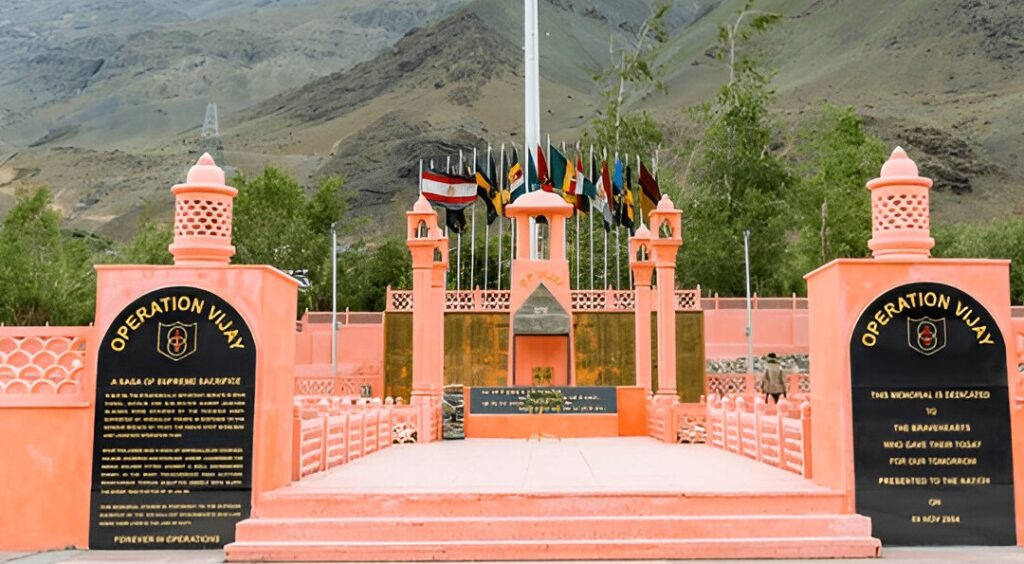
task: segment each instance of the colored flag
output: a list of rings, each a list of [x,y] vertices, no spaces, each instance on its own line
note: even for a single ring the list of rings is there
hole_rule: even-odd
[[[641,219],[648,218],[650,213],[656,206],[661,197],[660,189],[658,185],[657,181],[644,165],[641,161],[639,167],[640,201],[642,213]]]
[[[522,168],[519,162],[517,152],[513,149],[510,166],[507,173],[509,200],[510,203],[515,201],[519,197],[527,192]]]
[[[623,193],[623,165],[621,160],[616,156],[611,180],[612,192],[612,203],[614,211],[614,220],[613,224],[618,225],[622,225],[622,211],[624,210]]]
[[[489,226],[498,217],[499,213],[494,201],[497,197],[500,206],[500,199],[497,186],[493,180],[495,177],[495,166],[492,158],[488,165],[486,168],[477,161],[476,165],[475,178],[477,186],[477,194],[478,198],[482,199],[487,209],[487,222]]]
[[[575,196],[573,187],[575,184],[575,172],[568,160],[556,147],[550,145],[550,175],[552,187],[554,192],[560,194],[569,204],[575,204]]]
[[[458,209],[446,209],[446,225],[451,232],[458,233],[464,233],[467,224],[467,220],[464,211],[465,207]]]
[[[596,180],[595,195],[591,200],[591,204],[596,211],[602,214],[605,228],[608,229],[614,221],[612,203],[611,184],[607,167],[607,163],[602,162],[600,170],[594,173]]]
[[[625,181],[621,195],[620,220],[620,224],[624,226],[632,232],[635,218],[635,210],[634,195],[631,177],[631,169],[629,165],[625,166]]]
[[[577,209],[584,213],[590,213],[590,201],[596,196],[596,186],[584,175],[583,168],[582,156],[578,154],[576,166],[576,176],[575,185],[576,205]]]
[[[450,210],[460,210],[473,203],[477,196],[477,187],[474,179],[467,176],[445,173],[431,169],[425,169],[421,175],[422,193],[427,200]]]
[[[553,191],[547,165],[543,150],[539,144],[536,149],[536,153],[537,165],[536,174],[531,174],[531,178],[537,178],[537,187],[531,186],[529,191],[533,191],[539,188],[549,192]],[[535,172],[531,167],[531,173]]]
[[[549,146],[549,156],[550,160],[549,167],[551,183],[556,192],[562,192],[564,180],[568,163],[566,158],[558,149],[553,146]]]
[[[601,179],[609,209],[613,214],[615,210],[614,189],[607,165],[607,161],[602,161],[601,170]]]

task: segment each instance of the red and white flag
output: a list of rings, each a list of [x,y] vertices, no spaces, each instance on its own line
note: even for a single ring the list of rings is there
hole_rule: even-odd
[[[465,176],[444,173],[428,169],[423,171],[421,177],[422,193],[427,200],[448,209],[455,210],[463,209],[473,203],[477,197],[477,185],[475,179]]]

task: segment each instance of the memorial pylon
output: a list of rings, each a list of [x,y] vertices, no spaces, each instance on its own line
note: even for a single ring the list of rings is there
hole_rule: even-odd
[[[424,421],[436,421],[439,416],[438,411],[443,391],[444,379],[444,333],[445,277],[448,266],[448,241],[438,227],[438,216],[421,193],[411,212],[407,212],[407,245],[411,254],[413,274],[413,346],[411,403],[423,406]],[[428,442],[440,437],[431,435],[420,438],[420,442]],[[424,427],[434,429],[436,425],[432,424]]]
[[[837,259],[808,274],[812,424],[813,480],[845,495],[847,508],[872,518],[873,534],[884,543],[907,545],[1019,544],[1024,537],[1018,515],[1023,509],[1024,436],[1011,436],[1010,427],[1020,428],[1019,388],[1013,339],[1003,339],[1014,334],[1010,317],[1009,260],[929,258],[934,242],[930,235],[929,190],[932,181],[919,175],[915,163],[897,146],[877,177],[866,184],[871,192],[872,236],[868,243],[874,259]]]
[[[665,194],[648,216],[652,228],[651,239],[657,286],[655,293],[657,298],[657,382],[656,401],[664,403],[678,403],[678,396],[676,382],[676,325],[675,280],[676,258],[678,250],[682,243],[681,232],[681,211],[675,208],[670,198]]]
[[[509,349],[509,385],[544,384],[562,386],[575,385],[571,294],[569,268],[566,252],[566,219],[572,215],[573,207],[556,194],[539,190],[522,196],[505,208],[507,215],[515,220],[516,247],[510,274],[510,309],[512,313]]]
[[[655,266],[651,256],[652,240],[651,233],[645,225],[641,225],[629,242],[629,259],[634,279],[635,305],[634,313],[635,355],[635,384],[644,389],[646,395],[650,395],[652,389],[651,328],[652,301],[651,282]]]

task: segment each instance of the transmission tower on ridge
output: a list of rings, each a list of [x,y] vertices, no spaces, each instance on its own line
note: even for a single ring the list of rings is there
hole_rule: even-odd
[[[223,153],[223,142],[220,136],[219,129],[219,122],[217,104],[211,100],[207,105],[201,133],[198,142],[198,154],[209,153],[214,159],[217,164],[222,167],[226,166]]]
[[[211,101],[207,105],[201,136],[202,138],[213,137],[220,137],[219,130],[217,104]]]

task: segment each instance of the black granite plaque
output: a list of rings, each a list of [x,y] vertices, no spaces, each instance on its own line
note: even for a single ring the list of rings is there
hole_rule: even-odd
[[[1015,545],[1013,485],[1005,344],[993,317],[975,299],[955,287],[934,283],[917,283],[894,288],[876,299],[862,314],[851,338],[851,372],[857,512],[872,518],[873,534],[889,545]]]
[[[98,356],[89,541],[91,549],[188,549],[220,547],[234,540],[235,523],[249,516],[251,498],[253,416],[256,350],[251,333],[239,313],[217,295],[194,287],[173,287],[154,291],[135,300],[114,319],[101,342]]]
[[[557,387],[540,386],[536,387],[470,387],[470,412],[474,415],[501,414],[529,414],[533,413],[548,414],[611,414],[617,412],[617,396],[615,387],[584,386],[576,387]]]

